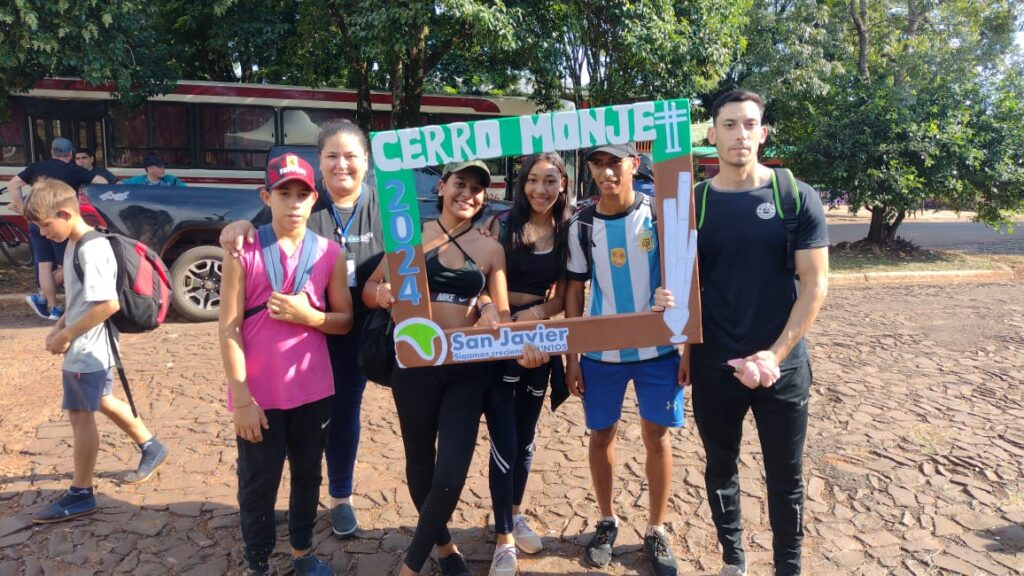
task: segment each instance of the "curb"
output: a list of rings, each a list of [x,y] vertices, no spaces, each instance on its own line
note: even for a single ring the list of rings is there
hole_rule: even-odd
[[[879,284],[910,283],[915,284],[932,283],[966,282],[987,283],[1011,281],[1015,279],[1015,275],[1012,269],[1002,264],[998,264],[998,269],[986,270],[925,271],[907,272],[877,272],[855,273],[838,273],[829,275],[829,286],[842,286],[864,284],[875,285]]]
[[[1016,277],[1012,269],[1002,264],[997,264],[999,268],[990,270],[928,271],[904,272],[830,273],[828,286],[875,285],[881,284],[910,283],[914,284],[960,282],[991,283],[1013,281]],[[32,315],[25,303],[26,294],[0,294],[0,311],[5,311],[9,308],[23,307],[26,315]],[[64,299],[61,293],[57,298]]]

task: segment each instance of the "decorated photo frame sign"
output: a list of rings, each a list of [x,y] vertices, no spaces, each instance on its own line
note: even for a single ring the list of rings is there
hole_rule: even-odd
[[[677,99],[632,104],[376,132],[371,134],[371,149],[378,191],[389,281],[396,300],[393,309],[396,356],[400,366],[415,367],[519,357],[528,342],[549,353],[598,351],[702,341],[695,251],[697,234],[693,212],[693,166],[691,154],[689,100]],[[677,306],[663,313],[648,312],[563,319],[518,322],[501,325],[498,330],[479,327],[445,330],[432,321],[413,169],[470,160],[525,155],[652,140],[662,282],[676,296]]]

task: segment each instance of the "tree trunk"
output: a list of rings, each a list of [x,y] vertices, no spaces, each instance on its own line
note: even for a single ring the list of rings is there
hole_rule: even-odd
[[[868,234],[865,240],[878,244],[886,244],[892,241],[896,238],[896,232],[907,214],[906,210],[897,210],[894,218],[890,222],[889,217],[891,212],[880,206],[875,206],[867,208],[872,214]]]
[[[367,61],[359,59],[353,64],[353,68],[355,76],[357,92],[356,123],[365,134],[369,135],[373,128],[372,120],[373,116],[370,79],[370,67]]]
[[[858,38],[858,76],[863,80],[869,80],[868,60],[869,38],[867,24],[867,0],[850,0],[850,13],[857,30]]]

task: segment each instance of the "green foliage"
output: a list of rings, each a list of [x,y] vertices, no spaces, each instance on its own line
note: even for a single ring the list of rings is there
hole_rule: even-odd
[[[161,33],[147,26],[154,16],[154,5],[140,0],[77,0],[73,2],[45,0],[17,0],[0,4],[0,104],[11,94],[25,91],[41,78],[57,76],[77,76],[92,84],[113,84],[118,95],[130,106],[142,102],[147,96],[165,91],[177,73],[168,65],[166,43]]]
[[[209,2],[195,2],[191,0],[157,0],[158,12],[152,26],[169,32],[171,62],[179,69],[183,78],[205,80],[255,82],[263,81],[288,82],[291,70],[280,65],[286,59],[291,59],[290,51],[298,23],[297,3],[285,0],[216,0]]]
[[[567,97],[579,104],[585,101],[598,105],[645,99],[671,98],[696,94],[712,89],[728,70],[737,46],[743,46],[742,29],[752,0],[729,2],[703,1],[674,2],[666,0],[588,2],[580,0],[529,0],[517,3],[524,15],[519,58],[526,66],[533,84],[534,99],[552,107],[558,98]]]
[[[1007,223],[1004,212],[1024,208],[1024,175],[1020,135],[1024,127],[1020,104],[1024,95],[1020,58],[1012,42],[1022,4],[1019,0],[990,2],[905,0],[822,2],[817,12],[797,0],[780,12],[780,2],[759,2],[758,13],[777,15],[731,72],[730,81],[764,91],[770,98],[769,115],[777,129],[775,136],[794,170],[833,195],[845,197],[852,209],[866,207],[874,214],[868,238],[879,243],[893,239],[902,220],[930,199],[956,210],[977,210],[979,220],[995,226]],[[863,44],[849,5],[867,6]],[[858,66],[864,45],[865,67]]]

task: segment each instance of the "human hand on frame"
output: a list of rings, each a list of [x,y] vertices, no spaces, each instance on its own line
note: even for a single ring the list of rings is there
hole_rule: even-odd
[[[379,282],[375,290],[375,295],[377,306],[384,309],[390,309],[393,305],[395,301],[394,297],[391,292],[391,286],[389,282]]]
[[[548,353],[542,351],[532,344],[525,344],[523,348],[523,353],[521,357],[517,359],[517,363],[524,368],[529,369],[536,368],[550,361],[550,357]]]
[[[651,308],[651,311],[656,312],[662,312],[666,309],[675,307],[675,302],[674,297],[669,289],[662,287],[657,287],[654,293],[654,303]]]

